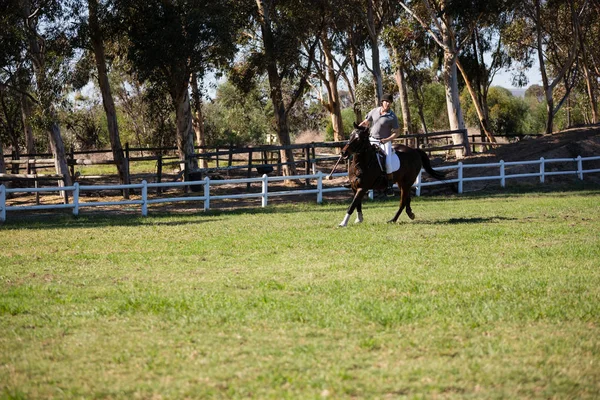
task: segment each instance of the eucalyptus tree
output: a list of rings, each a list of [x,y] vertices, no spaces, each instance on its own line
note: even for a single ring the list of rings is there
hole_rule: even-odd
[[[333,36],[336,34],[330,30],[322,32],[319,42],[319,56],[315,61],[316,66],[315,70],[315,74],[326,87],[327,96],[326,100],[318,87],[317,90],[317,95],[322,106],[326,109],[330,116],[333,130],[333,141],[340,141],[344,136],[344,131],[341,110],[341,101],[338,88],[338,84],[340,76],[340,69],[336,67],[336,56],[333,49]]]
[[[398,89],[403,121],[404,134],[413,134],[412,121],[408,97],[407,69],[410,68],[412,55],[410,50],[417,46],[413,46],[421,29],[406,18],[400,18],[395,21],[383,31],[383,40],[388,50],[394,75]]]
[[[393,1],[387,0],[366,0],[356,2],[356,11],[363,16],[363,23],[367,30],[370,46],[372,62],[370,68],[363,55],[364,65],[373,76],[376,102],[375,106],[379,105],[383,92],[383,76],[381,68],[381,60],[379,48],[381,34],[386,25],[390,23],[394,18],[393,11],[394,13]]]
[[[495,142],[494,131],[491,127],[489,117],[488,94],[495,76],[501,69],[510,69],[513,65],[513,61],[506,48],[502,32],[512,21],[512,10],[514,6],[514,0],[500,0],[492,3],[480,17],[474,26],[469,40],[466,44],[463,51],[457,60],[457,65],[460,71],[476,111],[481,132],[486,135],[491,142]]]
[[[231,0],[114,0],[115,10],[120,20],[121,28],[125,31],[130,44],[127,56],[137,77],[143,82],[162,85],[168,89],[176,115],[177,147],[180,158],[186,162],[187,171],[197,168],[197,160],[193,157],[194,149],[194,134],[189,91],[189,82],[193,72],[201,79],[209,68],[222,65],[231,61],[236,51],[236,40],[241,23],[247,15],[243,7],[244,3]]]
[[[325,3],[324,9],[326,26],[319,37],[318,50],[315,62],[315,75],[325,87],[327,92],[327,99],[322,95],[320,89],[317,87],[318,97],[321,103],[330,115],[333,132],[333,140],[339,141],[344,139],[344,131],[342,113],[342,103],[338,86],[341,78],[345,80],[353,103],[355,103],[354,89],[356,85],[349,78],[346,71],[350,66],[358,83],[358,56],[357,47],[364,47],[358,41],[357,28],[362,22],[362,18],[358,18],[356,11],[347,0],[332,0]],[[367,36],[365,31],[363,38]]]
[[[600,51],[598,51],[597,40],[600,35],[600,2],[596,1],[596,9],[591,5],[577,14],[573,13],[573,22],[577,38],[579,54],[579,60],[578,64],[582,72],[585,83],[585,87],[590,105],[591,123],[599,123],[597,94],[598,88],[598,82],[600,78],[600,71],[597,66],[600,65]],[[572,9],[576,7],[576,1],[570,0],[569,2]]]
[[[569,2],[548,2],[540,0],[522,0],[515,12],[515,20],[507,30],[506,37],[513,53],[520,54],[521,58],[526,59],[531,58],[536,52],[539,65],[546,102],[546,126],[545,133],[553,133],[553,119],[567,98],[575,81],[565,82],[564,78],[568,76],[575,77],[572,73],[578,50],[577,30],[573,21],[580,14],[586,12],[588,2],[584,1],[575,7],[570,6]],[[555,106],[554,95],[558,93],[557,89],[561,83],[568,83],[561,98]]]
[[[16,8],[16,4],[10,4],[10,1],[5,3],[0,3],[0,104],[2,107],[0,109],[0,173],[6,173],[6,167],[3,155],[4,143],[11,143],[11,132],[15,123],[14,118],[8,110],[6,105],[10,98],[16,97],[18,90],[18,86],[16,83],[16,75],[17,66],[20,62],[22,52],[21,47],[22,40],[18,31],[15,27],[19,19],[17,15],[11,11],[11,6]]]
[[[67,165],[65,149],[60,127],[57,106],[64,98],[64,90],[66,86],[69,69],[69,64],[72,54],[67,19],[63,2],[56,0],[24,0],[11,2],[9,12],[20,17],[18,23],[18,28],[21,32],[28,63],[25,67],[32,67],[34,79],[35,95],[40,112],[40,121],[43,127],[48,133],[50,146],[53,154],[57,173],[63,176],[65,185],[71,185],[72,181]]]
[[[457,59],[472,31],[473,20],[469,21],[470,25],[465,25],[467,19],[463,18],[460,24],[457,23],[459,16],[467,13],[472,14],[473,1],[427,0],[404,0],[399,3],[414,19],[418,21],[443,51],[443,58],[442,73],[445,89],[447,110],[450,128],[454,130],[465,129],[465,124],[460,102],[457,68]],[[457,145],[463,144],[463,136],[459,134],[452,134],[453,142]],[[470,153],[469,146],[465,146],[466,150],[459,149],[455,151],[457,157]]]
[[[93,55],[95,63],[96,75],[101,94],[103,106],[105,112],[111,148],[121,184],[126,184],[130,183],[128,164],[122,146],[119,132],[119,128],[116,109],[108,74],[108,68],[105,47],[105,42],[110,35],[109,28],[107,4],[103,3],[98,0],[86,0],[86,4],[75,2],[76,7],[81,7],[82,18],[80,39],[82,40],[84,48],[90,51]],[[124,191],[124,198],[130,197],[128,191]],[[84,10],[87,11],[87,19],[85,16]]]
[[[275,122],[278,138],[281,145],[285,146],[291,143],[288,117],[296,102],[301,99],[309,88],[308,80],[313,70],[317,45],[324,26],[323,2],[318,0],[297,1],[293,0],[256,0],[253,12],[253,25],[247,30],[245,48],[245,53],[234,69],[232,78],[241,86],[252,84],[254,76],[266,73],[269,84],[269,96],[273,105]],[[296,170],[291,149],[281,150],[282,160],[284,164],[283,173],[287,175],[294,175]],[[288,96],[284,96],[283,85],[294,88]]]
[[[387,47],[396,82],[400,96],[405,132],[412,133],[413,125],[410,105],[416,108],[422,131],[428,133],[428,128],[424,113],[424,86],[431,83],[436,66],[432,61],[436,61],[438,57],[438,47],[419,23],[412,18],[407,18],[406,14],[399,10],[395,21],[384,29],[382,35],[383,41]]]
[[[334,35],[332,37],[332,47],[336,56],[333,58],[339,78],[343,79],[348,90],[348,94],[351,100],[355,117],[355,122],[359,123],[364,119],[363,106],[369,107],[370,105],[360,103],[356,91],[360,82],[360,78],[359,67],[365,64],[365,49],[369,40],[369,35],[361,13],[356,11],[356,6],[353,2],[346,0],[336,0],[329,3],[335,16],[332,18]]]

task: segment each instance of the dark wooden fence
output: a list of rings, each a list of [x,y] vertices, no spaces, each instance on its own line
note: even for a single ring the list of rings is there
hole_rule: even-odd
[[[177,156],[175,147],[159,147],[149,148],[124,146],[125,157],[128,163],[143,161],[156,161],[156,182],[161,182],[163,178],[163,170],[165,166],[177,166],[180,172],[175,179],[201,179],[202,175],[214,173],[224,173],[228,175],[233,171],[245,171],[245,176],[250,177],[255,173],[261,175],[266,172],[280,174],[285,163],[281,160],[281,150],[292,150],[295,160],[286,164],[295,164],[297,168],[302,168],[304,174],[311,174],[322,163],[338,159],[339,150],[346,142],[315,142],[284,146],[271,145],[238,147],[232,146],[212,146],[196,147],[197,152],[192,156],[199,161],[205,160],[215,166],[208,168],[200,168],[194,171],[185,171],[183,167],[185,163]],[[396,141],[410,146],[423,148],[429,154],[454,150],[458,148],[466,149],[470,147],[474,151],[501,145],[501,143],[489,143],[480,135],[467,136],[467,130],[458,130],[400,136]],[[11,155],[4,155],[8,174],[0,175],[0,180],[32,180],[36,182],[49,179],[58,180],[54,175],[41,175],[36,173],[38,169],[54,168],[54,160],[51,153],[21,154],[14,150]],[[75,178],[75,165],[91,165],[114,164],[111,149],[78,151],[71,149],[66,156],[71,175]],[[463,145],[453,145],[452,134],[463,134]],[[89,158],[101,154],[106,154],[110,156],[103,160]],[[506,143],[511,139],[507,137],[496,137]],[[21,174],[23,179],[17,178]]]

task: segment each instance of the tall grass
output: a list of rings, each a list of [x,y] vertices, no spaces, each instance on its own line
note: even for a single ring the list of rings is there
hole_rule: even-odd
[[[599,191],[514,194],[452,198],[419,198],[414,200],[415,222],[402,216],[398,225],[384,224],[395,213],[396,201],[367,202],[364,224],[337,229],[347,204],[273,206],[263,209],[172,216],[130,217],[36,217],[6,224],[0,228],[0,398],[378,398],[597,398],[600,394],[600,326],[600,236]]]

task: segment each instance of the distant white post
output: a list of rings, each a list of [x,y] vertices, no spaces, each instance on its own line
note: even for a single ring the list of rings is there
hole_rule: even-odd
[[[204,188],[204,199],[205,197],[204,204],[204,211],[208,211],[210,207],[210,180],[208,176],[206,176],[204,180],[205,181]]]
[[[317,176],[317,191],[318,189],[317,198],[317,203],[320,204],[322,203],[323,193],[323,173],[320,171],[318,171]]]
[[[5,185],[0,185],[0,222],[4,222],[6,219],[6,190]]]
[[[463,193],[463,164],[464,163],[460,162],[458,164],[458,193],[461,194]]]
[[[540,183],[544,183],[545,181],[545,161],[544,157],[541,157],[540,160]]]
[[[268,175],[263,173],[262,180],[261,203],[261,205],[263,208],[267,206],[268,202]]]
[[[148,213],[148,205],[147,200],[148,189],[146,180],[143,180],[142,183],[142,216],[146,217]]]
[[[421,194],[422,173],[423,170],[422,168],[419,172],[418,176],[417,176],[415,184],[416,184],[416,195],[418,198]]]
[[[504,188],[505,186],[505,180],[506,182],[505,173],[505,168],[504,161],[502,160],[500,160],[500,169],[501,187]]]
[[[579,155],[577,158],[577,173],[580,180],[583,180],[583,174],[582,161],[582,157]]]
[[[79,183],[75,182],[73,186],[74,186],[73,197],[73,206],[74,204],[73,210],[73,214],[74,216],[78,216],[79,212],[79,198],[80,192]]]

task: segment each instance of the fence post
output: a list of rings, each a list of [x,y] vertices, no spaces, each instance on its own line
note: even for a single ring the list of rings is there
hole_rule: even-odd
[[[267,174],[263,174],[262,179],[261,203],[261,207],[266,207],[268,203],[268,178]]]
[[[505,169],[504,160],[500,160],[500,169],[501,187],[504,188],[505,188],[505,183],[506,179],[505,176]]]
[[[147,196],[148,192],[147,181],[143,179],[142,184],[142,217],[146,217],[148,213]]]
[[[305,173],[306,175],[310,175],[310,144],[306,144],[305,149],[304,147],[305,157]],[[306,185],[309,185],[310,183],[310,179],[306,179]]]
[[[318,171],[317,176],[317,188],[318,192],[317,193],[317,203],[320,204],[322,203],[323,195],[323,173],[320,171]]]
[[[204,180],[205,181],[204,188],[204,199],[205,197],[204,204],[204,211],[208,211],[210,207],[210,179],[207,175]]]
[[[0,185],[0,222],[4,222],[6,219],[6,188],[4,184]]]
[[[158,155],[157,164],[157,183],[161,183],[162,181],[162,175],[163,163],[162,154],[160,154]],[[157,194],[160,194],[161,192],[162,191],[160,186],[157,186],[156,191]]]
[[[540,160],[540,183],[544,183],[545,181],[545,161],[544,157],[541,157]]]
[[[463,164],[464,163],[460,162],[458,164],[458,193],[461,194],[463,193]]]
[[[80,192],[79,183],[75,182],[73,186],[74,186],[73,195],[73,206],[74,204],[73,210],[73,214],[74,216],[78,216],[79,212],[79,196]]]
[[[70,167],[70,173],[72,178],[74,178],[75,174],[75,164],[74,149],[72,145],[70,148],[69,158],[70,156],[70,162],[68,162],[68,163]]]
[[[583,180],[583,174],[582,161],[582,157],[579,155],[577,158],[577,173],[580,180]]]
[[[252,167],[253,157],[253,153],[252,149],[250,149],[248,155],[248,163],[247,178],[251,178],[252,176]],[[251,182],[247,182],[246,186],[246,190],[249,191],[251,186]]]
[[[468,134],[467,129],[462,129],[463,143],[464,143],[465,155],[470,155],[471,153],[469,143],[469,138]]]
[[[423,169],[421,169],[416,179],[416,196],[419,197],[421,196],[421,192],[422,174]]]
[[[130,159],[129,144],[127,141],[125,144],[125,166],[127,174],[128,179],[129,177],[129,182],[125,182],[126,184],[131,182],[130,169]]]
[[[20,164],[17,162],[13,162],[11,166],[11,170],[13,174],[18,174],[20,171],[19,172]],[[13,161],[17,161],[21,158],[20,157],[18,149],[12,151],[11,160]]]

